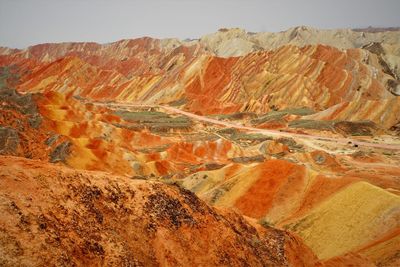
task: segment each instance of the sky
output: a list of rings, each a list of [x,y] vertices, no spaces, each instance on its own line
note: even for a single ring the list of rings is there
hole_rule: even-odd
[[[286,30],[291,27],[303,25],[326,29],[331,28],[355,28],[373,26],[381,27],[400,26],[400,0],[248,0],[121,0],[0,0],[0,46],[6,46],[16,48],[22,48],[39,43],[81,41],[90,41],[102,43],[106,43],[124,39],[148,36],[158,38],[176,37],[181,39],[190,38],[198,38],[206,34],[214,32],[221,28],[227,28],[240,27],[252,32],[269,31],[273,32]]]

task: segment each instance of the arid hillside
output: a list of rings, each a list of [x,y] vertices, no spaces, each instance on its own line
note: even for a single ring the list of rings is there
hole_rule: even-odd
[[[252,266],[285,266],[314,265],[318,262],[312,252],[290,233],[272,228],[257,225],[232,212],[210,208],[191,192],[178,187],[97,172],[84,172],[51,165],[39,161],[1,156],[0,161],[0,186],[1,210],[0,231],[1,257],[0,262],[2,266],[39,266],[43,265],[66,266],[110,265],[115,266],[196,266],[204,265],[237,266],[246,264]]]

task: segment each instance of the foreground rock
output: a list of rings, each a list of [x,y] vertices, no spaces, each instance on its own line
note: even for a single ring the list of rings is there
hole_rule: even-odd
[[[113,266],[297,266],[313,266],[317,264],[316,259],[312,252],[294,236],[286,232],[272,228],[256,226],[237,214],[211,208],[189,191],[155,182],[137,180],[95,172],[81,172],[38,161],[2,156],[0,160],[0,213],[0,266],[41,266],[45,265],[70,266],[94,266],[98,265]]]

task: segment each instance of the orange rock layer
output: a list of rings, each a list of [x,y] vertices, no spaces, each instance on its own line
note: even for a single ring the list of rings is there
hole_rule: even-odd
[[[2,200],[0,223],[0,237],[2,253],[0,264],[6,266],[24,265],[28,266],[53,265],[80,265],[191,266],[209,265],[218,266],[239,266],[245,263],[254,266],[321,266],[315,256],[295,235],[269,227],[265,228],[248,221],[235,213],[209,207],[192,193],[174,186],[168,186],[162,183],[141,181],[97,172],[81,172],[61,167],[50,166],[43,162],[11,157],[0,156],[0,196]]]

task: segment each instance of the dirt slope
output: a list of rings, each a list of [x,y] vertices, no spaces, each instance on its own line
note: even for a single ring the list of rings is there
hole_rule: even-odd
[[[284,231],[254,225],[239,215],[231,212],[213,209],[200,200],[192,193],[175,186],[168,186],[161,183],[130,179],[97,172],[81,172],[37,161],[19,158],[0,156],[0,213],[0,265],[5,266],[38,266],[42,265],[89,266],[115,265],[120,266],[258,266],[316,266],[317,262],[311,251],[292,235]]]

